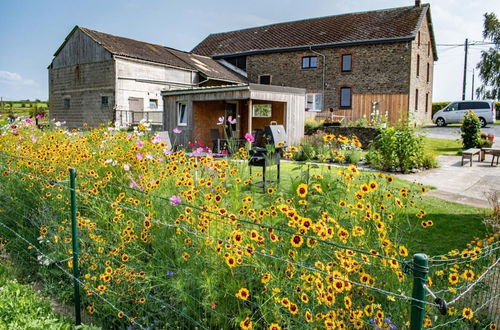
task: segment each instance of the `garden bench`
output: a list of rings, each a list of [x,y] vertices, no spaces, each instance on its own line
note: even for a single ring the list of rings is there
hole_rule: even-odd
[[[464,163],[464,159],[469,159],[470,161],[470,166],[472,166],[472,159],[474,155],[478,155],[478,161],[482,160],[481,159],[481,153],[482,153],[481,149],[474,148],[470,148],[462,152],[462,161],[461,163],[462,167]]]
[[[484,148],[482,149],[483,155],[483,160],[485,156],[485,154],[491,154],[492,156],[491,166],[493,166],[495,158],[496,158],[496,165],[500,164],[499,163],[500,153],[500,149],[496,148]]]

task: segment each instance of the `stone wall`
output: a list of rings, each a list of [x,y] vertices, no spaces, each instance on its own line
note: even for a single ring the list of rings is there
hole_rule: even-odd
[[[317,131],[322,131],[333,134],[336,136],[341,135],[345,136],[352,139],[352,136],[356,136],[362,144],[362,148],[364,149],[368,148],[370,143],[379,135],[378,129],[371,127],[345,127],[343,126],[339,127],[332,126],[328,127],[320,127],[315,129],[313,134],[319,132]]]
[[[50,117],[58,121],[66,121],[67,126],[71,128],[81,127],[86,122],[89,126],[96,126],[113,120],[113,108],[115,93],[115,79],[114,60],[100,62],[87,64],[82,64],[59,68],[49,68],[49,95]],[[102,105],[102,96],[108,97],[108,105]],[[65,108],[64,99],[69,99],[69,108]]]
[[[325,56],[325,99],[324,108],[339,109],[339,87],[348,86],[352,88],[352,94],[405,94],[409,93],[411,51],[409,42],[370,45],[363,45],[322,49],[317,51]],[[271,84],[294,87],[306,88],[307,93],[322,93],[323,57],[311,51],[292,51],[288,52],[252,55],[247,57],[247,70],[250,81],[257,83],[260,75],[271,75]],[[318,62],[317,68],[311,69],[302,69],[302,60],[303,56],[317,56]],[[341,72],[341,59],[343,54],[352,54],[352,72]]]

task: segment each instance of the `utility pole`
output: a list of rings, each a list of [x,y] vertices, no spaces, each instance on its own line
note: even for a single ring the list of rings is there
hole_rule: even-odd
[[[472,83],[471,96],[471,100],[474,100],[474,68],[472,71]]]
[[[467,64],[468,46],[468,38],[466,38],[465,41],[465,53],[464,64],[463,81],[462,100],[465,100],[466,90],[466,76]]]

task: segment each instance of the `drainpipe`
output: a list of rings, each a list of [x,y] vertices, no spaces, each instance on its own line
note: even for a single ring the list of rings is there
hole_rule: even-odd
[[[326,57],[325,55],[313,50],[311,45],[310,47],[310,51],[318,55],[322,56],[323,59],[322,64],[322,107],[321,111],[323,111],[325,107],[324,105],[325,103],[325,79],[326,61]]]

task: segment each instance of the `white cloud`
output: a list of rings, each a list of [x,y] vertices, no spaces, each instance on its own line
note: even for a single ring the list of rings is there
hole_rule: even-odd
[[[0,84],[5,84],[15,86],[25,85],[28,86],[33,86],[37,84],[34,80],[30,79],[23,78],[20,74],[7,71],[0,70]]]

